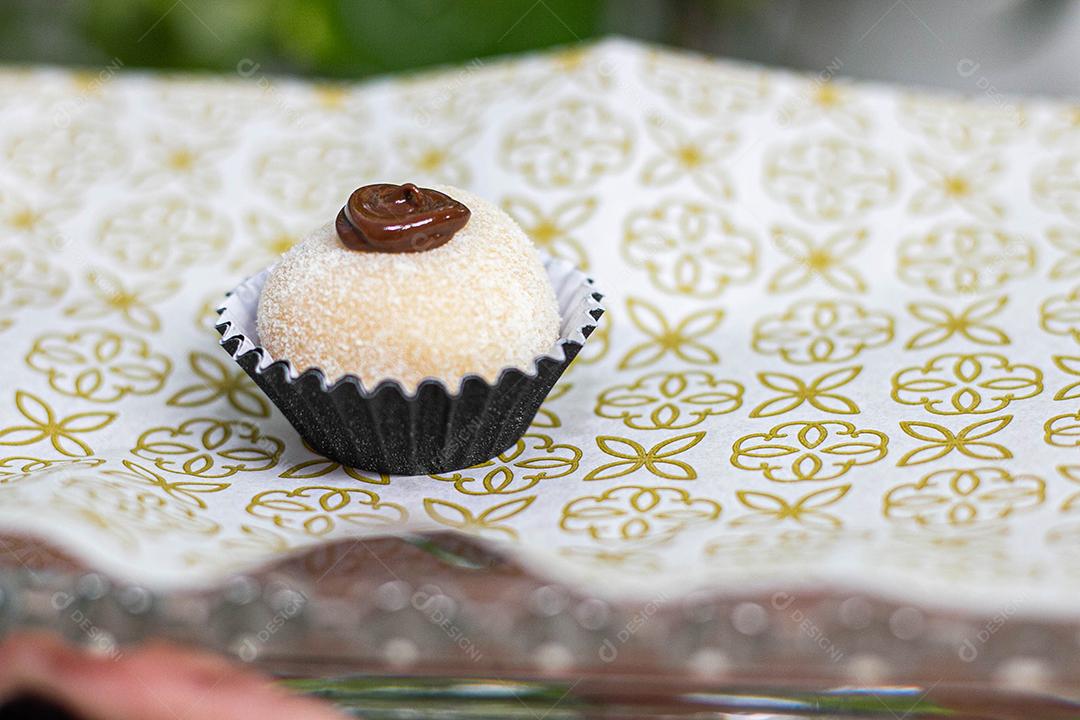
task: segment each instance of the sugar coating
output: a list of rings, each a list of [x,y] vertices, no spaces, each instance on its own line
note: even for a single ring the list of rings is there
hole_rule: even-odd
[[[462,377],[473,372],[492,382],[505,367],[530,368],[535,358],[549,351],[558,338],[560,319],[554,291],[534,246],[518,225],[500,208],[466,191],[446,186],[434,187],[465,204],[472,211],[468,223],[441,247],[419,253],[383,253],[351,251],[341,243],[331,222],[313,232],[287,253],[270,273],[260,297],[256,321],[261,343],[274,359],[289,359],[299,371],[318,366],[331,381],[347,373],[355,374],[370,388],[383,379],[394,379],[411,391],[427,376],[444,380],[453,391]]]

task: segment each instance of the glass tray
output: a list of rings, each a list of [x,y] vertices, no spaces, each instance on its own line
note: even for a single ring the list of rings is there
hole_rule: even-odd
[[[667,717],[1024,718],[1080,718],[1080,627],[1012,616],[962,617],[841,591],[747,596],[723,587],[679,601],[616,603],[578,594],[533,576],[478,543],[439,534],[335,543],[205,590],[162,595],[91,572],[43,542],[0,536],[0,632],[45,627],[106,654],[150,636],[190,643],[227,654],[277,676],[289,687],[329,700],[365,718],[576,718]]]

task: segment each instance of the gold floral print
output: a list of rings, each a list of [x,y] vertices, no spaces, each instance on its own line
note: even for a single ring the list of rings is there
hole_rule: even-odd
[[[377,177],[380,154],[363,144],[328,134],[314,134],[300,143],[289,140],[268,149],[255,159],[253,178],[259,193],[278,208],[302,213],[312,224],[320,218],[333,218],[358,184],[357,178]]]
[[[307,441],[303,440],[303,447],[319,457],[292,465],[282,472],[279,477],[289,479],[309,480],[327,476],[340,471],[350,478],[367,484],[378,485],[390,485],[391,477],[385,473],[372,473],[343,465],[320,455],[309,445]]]
[[[537,203],[528,198],[520,196],[507,196],[501,203],[502,207],[522,227],[533,243],[550,255],[567,260],[584,270],[588,270],[589,264],[586,248],[576,233],[592,216],[599,204],[595,196],[574,197],[555,206],[549,211],[543,211]]]
[[[130,155],[121,144],[115,123],[71,122],[67,127],[59,128],[48,122],[37,124],[10,139],[5,148],[4,156],[7,173],[43,190],[75,201],[89,187],[95,186],[114,177],[123,170]]]
[[[631,383],[616,385],[606,389],[598,396],[595,411],[598,416],[621,420],[626,427],[639,430],[684,429],[700,424],[709,417],[731,413],[742,405],[743,388],[738,382],[716,379],[710,372],[689,370],[678,372],[657,371],[643,375]]]
[[[426,512],[436,522],[461,532],[504,540],[517,540],[519,537],[517,529],[505,523],[525,511],[535,501],[537,496],[533,495],[508,500],[491,506],[477,513],[462,505],[433,498],[425,498],[423,504]]]
[[[606,545],[648,546],[668,542],[685,529],[718,521],[722,505],[706,497],[695,497],[685,490],[673,487],[650,487],[628,485],[611,488],[599,495],[580,497],[569,502],[563,509],[559,527],[568,533],[584,535],[594,542]]]
[[[404,523],[408,516],[406,509],[399,504],[382,500],[378,494],[365,488],[314,485],[298,487],[291,490],[269,490],[260,492],[253,496],[246,507],[246,512],[255,517],[271,520],[275,527],[300,532],[313,537],[324,537],[340,529],[384,529]]]
[[[1057,469],[1062,478],[1073,483],[1080,484],[1080,465],[1060,465]],[[1062,503],[1061,508],[1061,512],[1066,513],[1074,512],[1080,509],[1080,490],[1069,495]],[[1,468],[3,463],[0,463]]]
[[[1076,172],[1080,133],[1072,107],[1033,100],[1029,128],[1001,104],[904,99],[892,91],[774,74],[615,43],[510,63],[485,62],[369,88],[346,83],[326,88],[256,75],[239,82],[117,78],[96,88],[58,69],[0,74],[12,122],[0,129],[0,327],[8,344],[0,409],[0,515],[78,542],[88,563],[123,554],[129,580],[148,572],[170,582],[206,582],[329,539],[408,531],[470,533],[524,544],[556,582],[586,580],[617,592],[630,583],[685,590],[691,582],[805,575],[802,566],[854,583],[884,563],[888,581],[934,577],[956,602],[1021,583],[1041,602],[1067,607],[1070,582],[1080,577],[1080,316],[1080,204]],[[595,270],[611,310],[533,420],[522,451],[445,477],[402,478],[345,467],[307,447],[235,364],[209,347],[223,294],[242,276],[262,271],[339,210],[349,190],[372,179],[419,180],[459,180],[492,194],[547,253]],[[682,263],[706,270],[690,294],[670,292],[687,232],[655,258],[628,261],[625,235],[630,217],[660,206],[694,204],[729,218],[753,242],[754,268],[717,268],[700,255]],[[846,461],[871,461],[880,450],[831,455],[822,450],[848,442],[881,443],[833,425],[815,448],[805,448],[792,427],[785,438],[745,440],[739,450],[783,444],[782,456],[738,460],[751,467],[765,463],[779,482],[731,463],[735,442],[785,424],[833,421],[889,435],[888,454],[830,480]],[[233,461],[203,447],[204,425],[173,439],[160,430],[143,444],[184,444],[192,453],[130,453],[143,432],[209,420],[250,424],[283,444],[232,439],[217,450],[256,451]],[[603,109],[614,125],[584,111],[588,135],[524,143],[526,130],[548,133],[566,101]],[[304,565],[321,572],[346,553],[347,542]],[[196,475],[177,472],[201,454],[214,465]],[[16,391],[32,393],[53,415],[26,399],[29,420],[15,403]],[[397,126],[373,110],[386,100],[401,112]],[[180,241],[155,246],[158,218]],[[496,157],[509,136],[519,139],[513,158]],[[362,547],[335,569],[359,569]],[[259,493],[257,516],[243,511]],[[732,277],[719,293],[711,278]],[[390,153],[402,134],[409,148]]]
[[[727,120],[732,116],[751,111],[763,105],[769,94],[768,75],[762,71],[718,64],[690,54],[648,52],[643,63],[642,78],[650,89],[660,94],[677,109],[698,116]]]
[[[1036,167],[1033,175],[1032,188],[1035,201],[1046,209],[1058,212],[1074,221],[1080,222],[1080,152],[1058,156]]]
[[[300,114],[298,121],[302,123],[310,120],[314,122],[333,122],[333,120],[356,123],[362,123],[369,120],[366,102],[362,94],[346,83],[319,81],[311,85],[309,97],[314,107],[307,112],[303,109],[297,109]]]
[[[810,492],[791,502],[779,495],[758,491],[742,490],[737,492],[736,496],[742,506],[752,511],[733,520],[732,527],[786,526],[790,522],[811,530],[820,531],[833,531],[843,527],[843,521],[838,515],[828,511],[847,495],[852,485],[842,485],[823,488]]]
[[[832,289],[852,293],[864,293],[867,288],[865,280],[851,261],[864,245],[868,235],[866,229],[844,230],[833,233],[818,242],[807,232],[792,228],[774,227],[772,233],[773,244],[789,259],[768,279],[768,290],[777,294],[806,287],[816,280],[820,280]]]
[[[165,495],[179,502],[205,510],[208,506],[202,495],[220,492],[229,488],[232,484],[225,482],[210,482],[168,478],[144,466],[129,460],[122,461],[125,470],[105,469],[100,474],[122,481],[146,485],[160,491]]]
[[[760,383],[768,389],[776,391],[778,395],[761,403],[751,411],[750,418],[771,417],[787,413],[801,407],[805,403],[822,412],[845,415],[856,414],[860,412],[859,406],[850,398],[835,391],[854,380],[862,370],[862,366],[852,366],[823,373],[808,383],[796,376],[779,372],[758,372],[756,375]]]
[[[1006,560],[1008,547],[1003,541],[1008,538],[1010,531],[1007,523],[994,522],[976,523],[964,526],[953,526],[930,524],[920,526],[914,522],[895,523],[889,537],[899,539],[908,547],[903,550],[913,550],[916,558],[922,553],[924,559],[927,552],[941,551],[945,554],[944,561],[966,556],[969,560],[977,558],[990,558]]]
[[[24,308],[39,308],[51,306],[62,298],[67,290],[69,282],[66,273],[42,257],[33,256],[18,248],[0,247],[0,332],[13,325],[16,314]]]
[[[958,433],[940,424],[917,421],[902,421],[899,426],[907,435],[926,444],[909,451],[898,462],[899,466],[919,465],[935,461],[950,455],[953,451],[970,458],[984,460],[1001,460],[1013,458],[1012,452],[1002,444],[991,442],[986,439],[1008,426],[1013,418],[1012,414],[985,419],[963,427]]]
[[[620,171],[628,164],[633,146],[633,135],[630,125],[599,103],[578,99],[568,99],[535,112],[513,128],[502,140],[500,156],[508,169],[521,175],[531,184],[541,189],[578,188],[604,175]]]
[[[195,79],[184,76],[162,78],[163,82],[158,85],[152,101],[162,110],[162,118],[183,128],[200,127],[228,136],[232,131],[242,129],[249,114],[266,111],[266,92],[257,82],[209,77]]]
[[[927,233],[902,239],[898,249],[898,269],[900,278],[908,284],[925,287],[940,295],[964,295],[996,290],[1012,280],[1029,275],[1035,267],[1036,253],[1034,245],[1025,239],[994,228],[972,225],[947,224],[937,226]]]
[[[1049,297],[1040,305],[1040,325],[1045,331],[1054,335],[1070,337],[1080,344],[1080,284],[1066,293]]]
[[[476,134],[476,129],[469,127],[450,136],[432,137],[425,133],[412,132],[398,135],[395,146],[398,154],[398,161],[402,163],[407,177],[423,178],[428,182],[437,182],[461,187],[468,185],[471,179],[471,172],[467,160],[470,156],[469,147]]]
[[[1041,136],[1042,141],[1055,149],[1070,141],[1080,140],[1080,105],[1067,105],[1056,109],[1051,119],[1043,129]]]
[[[545,59],[551,66],[555,73],[562,75],[575,75],[590,66],[595,66],[597,72],[604,74],[602,87],[610,87],[612,70],[607,65],[607,61],[591,47],[586,44],[581,44],[557,49],[546,54]]]
[[[101,81],[100,71],[74,70],[58,74],[27,68],[6,72],[0,79],[0,108],[30,111],[26,117],[48,118],[57,129],[66,127],[76,120],[92,119],[108,122],[120,109],[115,94],[106,92],[107,84]]]
[[[727,533],[707,542],[702,549],[702,557],[713,567],[738,567],[741,571],[757,575],[767,575],[775,572],[778,568],[804,568],[817,562],[823,557],[830,556],[845,547],[868,545],[873,538],[872,531],[848,531],[786,526],[782,529],[747,530]]]
[[[859,98],[859,94],[849,83],[830,80],[823,82],[816,79],[804,82],[797,93],[779,106],[777,120],[784,127],[806,127],[819,120],[825,120],[831,123],[838,129],[852,135],[860,135],[871,129],[872,122]]]
[[[1080,357],[1074,356],[1055,355],[1052,359],[1055,365],[1063,372],[1070,375],[1080,377]],[[1080,400],[1080,379],[1061,388],[1054,396],[1054,400],[1059,401]]]
[[[854,467],[873,464],[886,456],[889,439],[884,433],[870,429],[858,429],[847,421],[830,420],[826,421],[798,421],[779,424],[766,432],[747,435],[734,442],[730,460],[733,466],[744,470],[759,471],[770,481],[785,483],[834,480],[846,474]]]
[[[596,328],[590,336],[588,341],[576,357],[569,370],[573,371],[576,367],[581,367],[594,365],[606,358],[611,348],[612,327],[614,320],[612,313],[608,311],[601,317]]]
[[[42,247],[52,250],[60,250],[67,243],[57,224],[64,219],[63,208],[59,203],[33,202],[12,188],[0,186],[0,228],[5,239],[18,241],[23,247]]]
[[[646,127],[649,135],[660,151],[646,160],[641,175],[641,181],[645,186],[658,187],[668,186],[684,177],[691,179],[708,197],[730,199],[733,195],[733,187],[723,161],[732,154],[739,141],[737,133],[731,129],[713,128],[692,135],[673,119],[654,115],[647,118]]]
[[[550,86],[560,86],[563,82],[568,80],[588,90],[599,92],[610,90],[616,83],[616,68],[611,61],[590,47],[582,46],[556,50],[547,54],[544,59],[546,63],[544,67],[529,84],[530,92],[539,92]]]
[[[898,485],[887,492],[883,499],[885,517],[895,520],[908,520],[920,525],[941,525],[959,527],[1005,519],[1013,515],[1038,508],[1045,500],[1046,484],[1041,478],[1030,475],[1014,475],[1001,467],[980,467],[963,469],[944,469],[931,472],[917,482]]]
[[[1046,546],[1055,551],[1058,556],[1067,563],[1071,563],[1075,574],[1075,568],[1080,568],[1080,522],[1071,522],[1056,526],[1046,532]]]
[[[144,190],[157,190],[174,186],[186,191],[215,191],[221,186],[221,178],[218,166],[222,155],[228,152],[228,147],[216,139],[197,138],[174,132],[154,132],[141,145],[144,149],[139,158],[130,180],[133,187]]]
[[[926,183],[912,195],[910,210],[916,215],[929,215],[942,213],[956,207],[982,220],[993,221],[1001,219],[1005,214],[1004,205],[1001,200],[987,193],[987,188],[998,181],[1004,168],[995,155],[949,162],[949,159],[918,152],[911,156],[911,166],[917,176]]]
[[[465,470],[439,475],[430,475],[433,479],[451,483],[458,492],[468,495],[491,495],[519,493],[531,489],[543,480],[563,478],[577,471],[582,454],[580,449],[572,445],[556,443],[550,436],[537,433],[527,433],[510,448],[490,460]]]
[[[1017,551],[1013,544],[1015,537],[1008,522],[974,524],[967,526],[921,526],[911,523],[898,523],[891,537],[899,541],[896,559],[905,561],[909,570],[932,573],[936,576],[954,578],[962,582],[995,583],[1007,577],[1027,587],[1045,572],[1047,566],[1041,561],[1033,562],[1029,553]],[[1026,522],[1034,522],[1036,518],[1028,518]]]
[[[720,295],[729,285],[747,283],[757,270],[756,240],[752,232],[735,224],[727,214],[705,202],[669,200],[650,209],[636,211],[628,217],[625,225],[623,249],[625,258],[632,266],[645,270],[655,286],[665,292],[699,298],[710,298]]]
[[[1080,278],[1080,228],[1053,227],[1047,231],[1047,238],[1053,246],[1065,254],[1056,261],[1050,271],[1050,278],[1056,280]]]
[[[449,71],[424,72],[402,78],[397,84],[400,89],[399,98],[417,125],[424,129],[435,129],[474,124],[481,120],[486,110],[500,97],[505,97],[508,89],[521,87],[522,74],[513,62],[481,62],[477,60],[463,67]]]
[[[694,448],[705,436],[706,432],[694,432],[673,437],[663,440],[648,448],[631,439],[612,436],[598,436],[595,440],[601,451],[617,459],[591,470],[584,478],[585,481],[609,480],[635,474],[639,470],[644,469],[656,476],[669,480],[693,480],[697,478],[697,471],[687,462],[674,457]]]
[[[52,472],[74,468],[85,469],[92,469],[106,462],[102,458],[55,459],[39,458],[29,456],[15,455],[0,458],[0,485],[10,485],[32,477],[37,478]]]
[[[531,428],[542,429],[554,429],[562,426],[562,421],[551,407],[553,402],[566,395],[572,388],[574,384],[561,379],[555,386],[545,399],[543,404],[539,409],[530,426]]]
[[[193,571],[199,568],[212,568],[234,572],[241,572],[253,562],[257,563],[261,558],[281,556],[296,547],[291,541],[299,545],[303,540],[272,531],[266,528],[247,524],[241,524],[236,529],[224,528],[225,534],[233,530],[233,534],[218,538],[216,544],[204,543],[194,546],[180,556],[185,567]]]
[[[209,328],[215,328],[220,321],[217,308],[221,306],[223,299],[222,293],[214,291],[206,294],[202,298],[201,302],[195,307],[190,308],[194,311],[190,319],[195,328],[200,332],[204,332]]]
[[[97,319],[116,314],[135,329],[156,333],[161,327],[160,317],[152,306],[174,294],[180,288],[180,283],[173,279],[149,281],[129,285],[118,276],[104,269],[99,268],[88,271],[85,278],[91,296],[68,306],[64,310],[64,315],[77,319]]]
[[[230,263],[230,268],[252,273],[257,272],[278,261],[282,255],[296,245],[310,229],[307,220],[284,219],[278,213],[267,210],[253,210],[246,214],[243,228],[244,238],[249,240]],[[215,306],[220,303],[218,297],[211,304]]]
[[[268,470],[276,466],[285,444],[276,437],[266,435],[254,424],[241,420],[220,420],[208,418],[192,418],[174,427],[164,426],[150,428],[141,434],[131,452],[135,456],[153,463],[158,469],[169,472],[213,479],[230,477],[239,472],[256,472]]]
[[[673,325],[657,307],[642,299],[630,297],[627,301],[628,314],[636,328],[647,335],[649,339],[631,348],[619,362],[619,369],[637,369],[651,365],[670,354],[687,363],[702,365],[719,363],[719,357],[715,351],[703,342],[703,338],[707,337],[715,331],[723,319],[724,313],[721,308],[698,310],[687,315]]]
[[[103,429],[116,419],[118,413],[100,411],[75,413],[62,417],[41,398],[27,391],[17,390],[15,394],[15,405],[26,424],[10,426],[0,429],[0,446],[25,446],[48,440],[53,448],[62,455],[79,458],[92,456],[94,452],[80,436]]]
[[[910,522],[897,522],[887,541],[894,551],[882,560],[891,564],[897,564],[912,571],[961,580],[984,580],[1005,575],[1031,580],[1033,567],[1010,551],[1008,539],[1010,531],[1009,523],[979,523],[967,525],[921,525]]]
[[[827,137],[804,140],[774,148],[765,155],[764,182],[767,191],[808,222],[835,222],[852,220],[887,204],[897,196],[899,184],[898,174],[892,163],[867,146],[839,137]]]
[[[216,258],[225,248],[231,238],[231,228],[227,219],[210,205],[179,195],[153,196],[145,200],[122,204],[104,219],[99,228],[96,240],[99,247],[120,265],[134,270],[156,272],[168,268],[179,268]]]
[[[171,362],[164,354],[153,352],[149,343],[137,337],[95,328],[85,328],[69,333],[47,333],[36,338],[26,358],[27,366],[46,375],[50,386],[59,393],[95,402],[116,402],[130,395],[152,395],[163,387],[171,369]]]
[[[1044,441],[1049,445],[1066,448],[1080,447],[1080,411],[1054,416],[1047,420],[1044,426]]]
[[[597,567],[602,570],[625,570],[637,573],[646,572],[656,572],[661,570],[663,563],[659,556],[654,553],[639,550],[635,548],[627,549],[620,549],[604,547],[593,547],[567,546],[559,549],[559,555],[573,562]]]
[[[973,343],[994,346],[1007,345],[1011,342],[1008,335],[1000,327],[990,324],[989,319],[998,314],[1008,303],[1008,296],[999,296],[976,301],[968,305],[958,313],[943,304],[926,301],[909,303],[907,309],[911,315],[928,326],[911,337],[903,346],[909,350],[921,350],[945,343],[956,336]]]
[[[220,542],[220,550],[214,549],[211,553],[211,557],[207,557],[197,550],[188,555],[190,565],[198,566],[208,561],[220,561],[223,549],[231,558],[238,554],[242,554],[254,557],[261,557],[278,555],[289,551],[292,547],[289,538],[262,527],[245,524],[241,524],[238,529],[239,537],[224,538]]]
[[[190,535],[199,536],[200,541],[219,532],[221,528],[218,523],[198,513],[196,509],[182,504],[176,504],[165,498],[125,481],[119,481],[101,476],[79,474],[61,480],[55,490],[49,511],[61,514],[65,521],[72,520],[89,526],[103,535],[112,537],[121,546],[131,549],[138,547],[141,542],[150,541],[159,536]]]
[[[1000,146],[1012,140],[1027,124],[1026,115],[1021,107],[991,103],[971,103],[952,99],[929,96],[910,96],[898,105],[898,116],[902,123],[940,147],[957,152],[985,152],[988,148]]]
[[[885,312],[869,310],[854,301],[842,300],[797,301],[781,314],[763,316],[753,327],[752,347],[756,352],[766,355],[777,355],[787,362],[794,364],[806,364],[847,361],[857,356],[865,349],[879,347],[891,342],[894,331],[893,318]]]
[[[900,404],[921,406],[928,412],[939,415],[985,414],[998,412],[1008,407],[1013,401],[1031,398],[1043,391],[1042,371],[1031,365],[1011,363],[1004,355],[992,353],[946,353],[929,359],[921,365],[902,369],[893,375],[891,398]]]
[[[191,370],[195,376],[196,382],[179,390],[167,400],[167,405],[187,408],[205,406],[225,398],[233,409],[245,414],[264,418],[270,416],[270,406],[264,395],[258,390],[242,368],[231,369],[222,361],[205,353],[193,350],[188,357]]]

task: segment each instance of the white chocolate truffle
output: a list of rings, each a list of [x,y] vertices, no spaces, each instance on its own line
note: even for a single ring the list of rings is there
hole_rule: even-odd
[[[256,321],[261,343],[275,360],[288,359],[298,371],[317,366],[331,382],[346,373],[357,375],[368,389],[389,378],[412,390],[426,377],[442,379],[453,392],[463,376],[474,373],[492,382],[505,367],[530,369],[535,358],[548,352],[558,339],[560,320],[555,294],[536,250],[521,228],[501,208],[457,187],[434,187],[467,206],[472,213],[466,225],[444,244],[428,251],[409,253],[369,252],[348,249],[341,243],[333,222],[316,230],[285,255],[269,275],[260,297]]]

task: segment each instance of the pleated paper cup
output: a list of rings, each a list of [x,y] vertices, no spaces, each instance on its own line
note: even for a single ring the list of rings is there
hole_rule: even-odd
[[[222,348],[240,365],[310,445],[320,453],[349,467],[400,475],[438,474],[469,467],[488,460],[514,445],[526,431],[542,403],[592,333],[605,309],[592,279],[566,261],[543,256],[546,272],[555,290],[561,321],[559,338],[547,353],[536,358],[528,369],[504,368],[493,383],[477,375],[466,375],[455,388],[436,378],[425,379],[411,392],[394,380],[384,380],[369,389],[355,375],[345,375],[331,382],[317,366],[298,371],[287,359],[275,358],[260,344],[256,321],[259,298],[272,267],[266,269],[235,287],[218,309]]]

